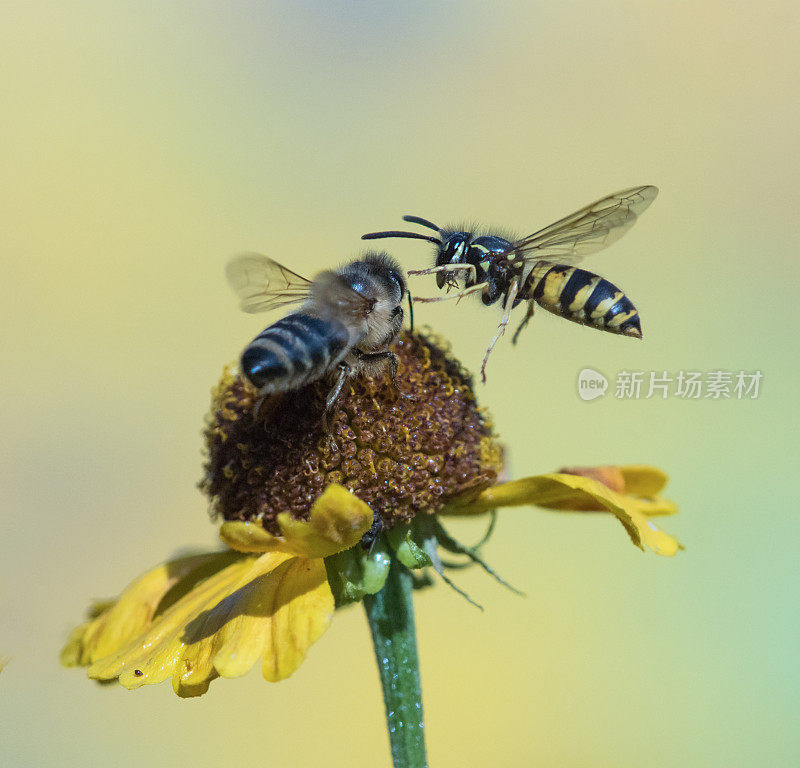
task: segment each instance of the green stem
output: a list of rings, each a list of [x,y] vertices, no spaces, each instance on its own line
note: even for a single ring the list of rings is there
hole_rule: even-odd
[[[391,751],[394,768],[427,768],[419,668],[416,643],[411,573],[393,557],[385,585],[377,594],[364,596],[365,609],[370,628],[383,692]]]

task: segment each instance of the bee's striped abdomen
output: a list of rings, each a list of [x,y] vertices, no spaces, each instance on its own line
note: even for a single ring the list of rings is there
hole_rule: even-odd
[[[609,281],[586,270],[568,266],[540,262],[535,266],[526,282],[526,294],[545,309],[572,321],[614,333],[633,336],[641,338],[642,334],[638,312],[633,304],[623,292]]]
[[[292,389],[319,378],[335,363],[348,345],[349,335],[346,326],[337,320],[325,320],[307,314],[295,313],[283,318],[261,332],[247,347],[241,357],[241,369],[246,378],[264,394]]]

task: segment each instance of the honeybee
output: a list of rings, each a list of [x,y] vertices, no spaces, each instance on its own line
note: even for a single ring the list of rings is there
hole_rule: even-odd
[[[386,253],[368,252],[360,258],[334,270],[322,271],[312,281],[304,278],[268,257],[257,254],[244,254],[233,258],[226,267],[227,279],[239,297],[241,309],[251,314],[299,303],[303,306],[266,328],[245,348],[240,361],[241,372],[263,397],[296,389],[336,372],[335,382],[326,400],[323,425],[329,431],[329,417],[347,380],[362,374],[373,376],[388,370],[395,385],[399,358],[389,348],[401,329],[404,316],[402,302],[407,290],[404,274],[398,263]]]
[[[438,288],[461,288],[456,294],[433,298],[415,297],[415,301],[428,302],[453,298],[460,299],[471,293],[480,293],[484,305],[490,305],[502,299],[503,314],[497,331],[488,348],[481,367],[482,381],[486,381],[485,369],[490,354],[499,338],[504,334],[512,310],[522,301],[527,301],[527,312],[513,336],[512,343],[516,344],[520,333],[533,316],[535,303],[552,313],[574,322],[610,332],[640,338],[642,334],[638,311],[628,297],[615,285],[596,274],[573,266],[583,257],[606,247],[624,235],[659,192],[655,186],[638,186],[607,196],[522,239],[507,238],[496,234],[471,232],[441,228],[427,220],[416,216],[404,216],[403,220],[435,230],[436,236],[413,232],[397,231],[378,232],[362,235],[365,240],[395,237],[427,240],[437,246],[436,266],[428,269],[409,271],[409,275],[435,274]]]

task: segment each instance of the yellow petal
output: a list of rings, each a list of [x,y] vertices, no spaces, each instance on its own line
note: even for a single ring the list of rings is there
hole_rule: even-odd
[[[195,577],[220,568],[242,555],[231,552],[213,552],[206,554],[183,557],[163,564],[141,576],[127,587],[116,601],[98,601],[89,609],[93,619],[72,632],[61,654],[61,663],[67,666],[85,666],[113,652],[134,638],[148,626],[168,592],[190,576],[193,584]]]
[[[651,499],[633,498],[631,502],[638,510],[648,517],[657,516],[665,516],[677,514],[678,510],[677,504],[671,500],[657,495]],[[627,494],[626,498],[631,499]]]
[[[299,667],[311,645],[322,635],[329,625],[334,611],[334,599],[328,584],[323,561],[319,559],[294,558],[283,553],[266,553],[247,577],[247,582],[233,591],[231,595],[186,628],[188,643],[176,667],[172,683],[177,694],[184,696],[201,694],[216,676],[235,677],[245,674],[261,655],[264,678],[272,682],[287,678]]]
[[[618,492],[625,492],[625,479],[620,467],[616,466],[601,466],[579,467],[567,467],[557,470],[555,474],[569,474],[587,477],[597,481]]]
[[[77,627],[71,631],[67,641],[62,650],[60,656],[60,663],[66,667],[72,667],[81,666],[84,646],[84,638],[89,624],[87,623]]]
[[[677,539],[663,532],[648,519],[648,514],[670,514],[665,510],[674,508],[671,502],[651,502],[651,506],[658,511],[646,512],[648,505],[645,500],[612,491],[606,486],[590,478],[576,475],[551,473],[527,478],[497,485],[483,491],[469,506],[471,512],[481,512],[503,506],[534,505],[560,511],[579,511],[593,508],[593,501],[615,515],[625,528],[634,544],[643,550],[645,544],[659,555],[672,556],[682,547]]]
[[[113,653],[96,661],[88,670],[88,676],[94,679],[108,680],[118,677],[121,684],[129,688],[135,688],[144,684],[161,682],[171,675],[183,645],[182,638],[186,625],[209,605],[223,598],[237,580],[252,567],[256,558],[244,556],[197,585],[156,619],[149,628]]]
[[[242,577],[227,589],[224,597],[216,602],[208,601],[205,609],[187,624],[182,638],[183,646],[173,674],[173,687],[178,695],[183,695],[219,675],[234,677],[246,673],[263,653],[264,637],[273,608],[275,592],[282,579],[282,573],[294,557],[285,553],[267,553],[257,559]],[[223,668],[216,666],[218,656]]]
[[[655,467],[644,465],[583,467],[559,470],[556,474],[566,474],[582,476],[598,481],[613,491],[621,493],[645,515],[654,516],[676,514],[678,510],[674,502],[657,495],[667,482],[667,475]],[[587,495],[582,505],[575,497],[568,497],[558,506],[554,503],[549,507],[570,511],[597,511],[605,509],[602,505]]]
[[[289,677],[304,660],[308,649],[327,629],[334,611],[334,599],[328,583],[323,560],[299,558],[290,563],[275,592],[274,611],[269,631],[266,638],[262,672],[266,680],[273,682]]]
[[[629,465],[618,467],[625,481],[625,493],[643,497],[652,497],[659,493],[667,483],[668,477],[663,471],[655,467],[647,465]]]
[[[287,513],[278,514],[277,521],[282,533],[278,536],[268,533],[260,523],[232,521],[223,523],[219,535],[230,547],[243,552],[259,552],[278,551],[309,558],[322,558],[350,548],[358,542],[373,522],[373,513],[367,505],[340,485],[330,485],[312,506],[308,521],[293,520]]]
[[[160,682],[172,676],[174,691],[181,696],[195,696],[204,693],[215,678],[242,676],[261,656],[265,678],[276,681],[289,676],[301,663],[310,647],[329,625],[334,609],[334,599],[328,584],[323,560],[299,558],[287,553],[272,552],[257,556],[242,556],[225,568],[197,584],[154,620],[151,626],[124,647],[94,663],[88,671],[90,677],[103,680],[117,678],[127,689]]]

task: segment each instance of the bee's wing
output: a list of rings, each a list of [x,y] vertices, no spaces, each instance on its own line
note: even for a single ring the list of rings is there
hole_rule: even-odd
[[[355,322],[360,322],[371,312],[375,304],[375,300],[364,295],[347,282],[342,275],[334,271],[324,271],[315,277],[315,297],[321,304],[325,306],[337,317]]]
[[[268,257],[253,253],[247,253],[233,257],[225,268],[228,281],[240,300],[240,307],[244,312],[253,313],[271,310],[283,306],[304,301],[308,296],[311,282]]]
[[[514,243],[509,252],[526,260],[556,258],[560,264],[575,264],[585,256],[607,247],[625,234],[659,193],[656,186],[640,186],[621,191],[605,197]]]

